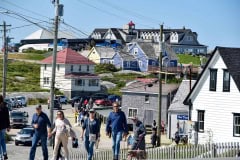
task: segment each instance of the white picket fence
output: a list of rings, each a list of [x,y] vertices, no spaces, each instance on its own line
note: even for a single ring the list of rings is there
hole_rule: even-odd
[[[227,157],[229,158],[232,157],[236,157],[236,156],[240,150],[240,143],[236,142],[232,142],[234,143],[222,143],[208,144],[193,146],[195,145],[185,145],[168,147],[164,147],[152,148],[146,149],[147,155],[147,159],[223,159]],[[108,160],[113,159],[112,150],[103,150],[105,151],[96,150],[94,154],[94,160]],[[75,151],[71,151],[70,158],[70,160],[88,159],[87,158],[87,154],[84,152]],[[123,160],[127,159],[127,150],[121,150],[120,159]]]

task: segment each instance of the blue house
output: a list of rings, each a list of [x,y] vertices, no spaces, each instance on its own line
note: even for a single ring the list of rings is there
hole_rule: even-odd
[[[136,42],[132,42],[132,43],[127,44],[129,54],[133,56],[137,62],[138,68],[137,66],[136,71],[146,72],[150,69],[149,68],[158,66],[158,61],[157,57],[155,53],[155,49],[154,48],[152,44],[151,46],[151,43]]]

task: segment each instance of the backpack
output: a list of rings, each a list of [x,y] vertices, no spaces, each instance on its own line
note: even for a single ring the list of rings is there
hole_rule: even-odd
[[[78,148],[78,139],[77,138],[73,138],[72,141],[72,148]]]

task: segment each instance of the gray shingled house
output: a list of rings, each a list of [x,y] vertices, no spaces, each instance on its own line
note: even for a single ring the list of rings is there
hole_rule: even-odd
[[[192,89],[192,87],[195,83],[195,80],[192,80],[190,84],[190,80],[183,80],[180,85],[174,98],[168,110],[168,128],[167,137],[169,138],[173,138],[176,131],[178,131],[182,134],[187,134],[187,129],[188,123],[187,125],[189,110],[189,106],[183,104],[184,99],[186,98],[190,91],[190,85]]]
[[[128,124],[132,124],[132,122],[129,118],[136,116],[141,120],[143,121],[145,125],[151,125],[153,121],[158,119],[158,93],[159,83],[155,81],[157,80],[155,79],[139,79],[129,83],[127,86],[122,89],[121,88],[122,96],[122,109],[125,113],[128,120]],[[179,85],[175,84],[162,84],[162,105],[161,118],[162,122],[166,127],[167,119],[167,111],[170,105],[172,99]]]

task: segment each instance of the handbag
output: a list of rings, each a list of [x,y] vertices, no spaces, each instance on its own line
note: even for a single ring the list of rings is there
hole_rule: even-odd
[[[90,131],[90,119],[88,119],[88,123],[89,137],[89,141],[92,142],[96,142],[97,141],[97,137],[96,134],[91,134]]]

